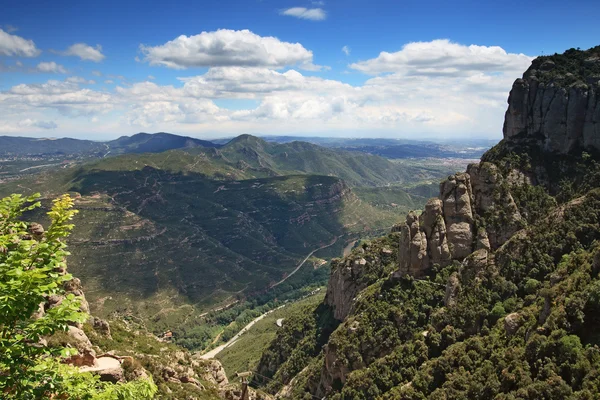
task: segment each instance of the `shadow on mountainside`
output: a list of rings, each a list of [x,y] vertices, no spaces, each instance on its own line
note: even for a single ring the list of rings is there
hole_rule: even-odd
[[[312,250],[330,242],[347,231],[340,219],[342,204],[350,192],[340,179],[323,176],[291,176],[239,181],[215,181],[198,174],[171,173],[147,167],[137,171],[80,171],[73,181],[71,189],[88,198],[98,193],[106,193],[110,199],[106,209],[80,204],[80,213],[74,222],[76,226],[70,248],[73,254],[70,261],[71,271],[82,279],[89,293],[99,294],[122,293],[139,298],[146,298],[166,289],[174,289],[193,303],[219,292],[232,293],[258,291],[278,280]],[[127,217],[139,220],[136,224],[129,224]],[[84,238],[77,232],[86,232]]]

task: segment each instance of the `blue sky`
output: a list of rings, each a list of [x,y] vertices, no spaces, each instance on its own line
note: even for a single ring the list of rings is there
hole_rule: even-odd
[[[380,137],[500,137],[506,100],[512,81],[521,75],[533,56],[563,51],[571,47],[587,48],[600,44],[600,26],[597,22],[600,6],[597,1],[493,1],[290,1],[284,0],[208,1],[173,1],[166,3],[146,1],[5,1],[0,20],[0,135],[67,136],[106,139],[142,131],[166,131],[207,138],[245,133]]]

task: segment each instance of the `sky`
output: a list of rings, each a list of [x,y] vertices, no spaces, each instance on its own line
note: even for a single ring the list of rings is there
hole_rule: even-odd
[[[70,137],[105,140],[141,132],[169,132],[207,139],[244,134],[353,137],[426,138],[500,138],[508,94],[514,80],[522,75],[534,57],[577,47],[586,49],[600,44],[599,1],[528,1],[292,0],[150,1],[51,1],[4,0],[0,17],[0,135],[44,137]]]

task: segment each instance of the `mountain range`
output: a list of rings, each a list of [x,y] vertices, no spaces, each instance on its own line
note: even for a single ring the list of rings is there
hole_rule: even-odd
[[[215,307],[227,306],[269,292],[263,302],[312,284],[325,282],[327,275],[327,264],[320,269],[304,268],[287,279],[304,257],[321,248],[314,256],[327,259],[342,253],[342,249],[357,239],[376,235],[392,226],[409,209],[422,207],[426,198],[411,186],[422,181],[425,186],[452,172],[452,166],[423,166],[399,164],[378,156],[323,147],[306,142],[272,143],[250,135],[241,135],[222,146],[167,134],[139,134],[105,143],[101,156],[74,158],[60,164],[51,164],[30,174],[17,174],[0,185],[0,194],[41,192],[45,196],[44,207],[48,206],[49,200],[64,192],[73,193],[78,211],[71,247],[70,270],[83,281],[87,296],[96,314],[103,317],[128,315],[144,320],[149,330],[159,332],[169,329],[179,332],[179,339],[193,348],[206,345],[218,331],[215,327],[201,333],[190,333],[198,316]],[[95,151],[96,142],[85,142]],[[314,258],[315,266],[323,263]]]

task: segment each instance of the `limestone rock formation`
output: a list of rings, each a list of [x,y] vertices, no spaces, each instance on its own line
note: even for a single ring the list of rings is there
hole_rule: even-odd
[[[331,273],[326,295],[324,302],[333,308],[334,312],[334,318],[341,321],[350,313],[354,304],[354,300],[358,293],[365,288],[375,280],[382,277],[386,274],[384,268],[392,262],[397,257],[396,252],[392,250],[388,244],[381,241],[374,241],[369,244],[366,244],[353,250],[351,254],[342,259],[333,259],[331,263]],[[397,232],[393,236],[398,237]]]
[[[394,279],[407,275],[418,277],[422,276],[434,265],[445,266],[452,262],[464,260],[475,251],[481,249],[486,251],[495,250],[522,228],[525,222],[510,192],[511,185],[494,164],[487,162],[469,165],[467,171],[450,176],[440,184],[440,196],[429,200],[419,218],[413,211],[408,214],[404,223],[394,226],[393,231],[400,231],[398,257],[398,269],[393,275]],[[488,224],[481,223],[488,218]]]
[[[451,246],[451,253],[453,258],[458,259],[462,259],[472,252],[473,240],[473,212],[472,207],[473,199],[469,173],[459,173],[448,177],[448,179],[440,184],[440,195],[443,205],[444,218],[446,223],[448,240]]]
[[[503,220],[501,224],[489,226],[486,233],[481,232],[478,238],[478,245],[484,248],[487,244],[493,249],[495,249],[505,242],[516,232],[521,228],[522,217],[514,200],[508,188],[508,185],[504,185],[504,178],[496,165],[488,162],[483,162],[476,164],[470,164],[467,169],[467,173],[471,178],[471,185],[473,193],[475,209],[476,213],[483,217],[490,213],[496,213],[501,210],[503,216]],[[487,236],[488,244],[484,243]]]
[[[557,153],[567,153],[578,147],[582,148],[600,150],[600,48],[596,47],[587,51],[585,57],[571,57],[570,62],[579,62],[579,68],[575,68],[571,65],[565,67],[561,63],[562,59],[554,56],[538,57],[524,74],[522,78],[515,81],[509,96],[503,131],[504,139],[512,139],[518,136],[536,138],[544,150]],[[564,54],[579,52],[573,49]]]
[[[77,349],[78,353],[67,360],[70,364],[81,367],[86,366],[90,367],[96,365],[96,354],[88,337],[82,330],[74,326],[69,326],[67,333],[71,339],[69,344],[74,346]]]

